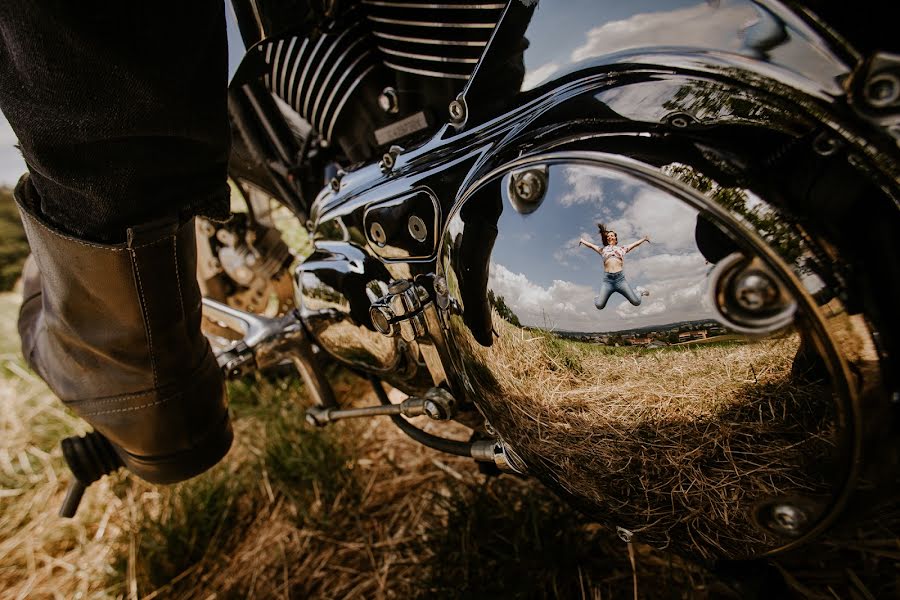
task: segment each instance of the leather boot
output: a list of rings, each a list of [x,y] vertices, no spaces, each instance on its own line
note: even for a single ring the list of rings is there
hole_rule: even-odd
[[[66,235],[47,224],[40,215],[38,194],[27,175],[20,180],[15,193],[35,263],[24,272],[24,298],[19,317],[19,331],[26,360],[63,402],[108,439],[126,467],[141,478],[154,483],[171,483],[195,476],[217,463],[229,450],[233,436],[227,408],[223,377],[205,337],[200,333],[201,299],[196,278],[196,246],[193,220],[128,229],[126,243],[115,245],[96,244]]]

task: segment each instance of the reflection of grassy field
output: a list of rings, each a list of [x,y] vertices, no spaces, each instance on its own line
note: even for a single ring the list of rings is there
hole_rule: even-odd
[[[499,337],[490,349],[474,349],[496,380],[487,417],[531,466],[595,510],[615,509],[615,524],[637,532],[642,541],[712,556],[742,555],[756,544],[777,545],[777,541],[751,524],[751,511],[757,500],[795,495],[827,499],[837,468],[828,458],[834,450],[833,429],[836,415],[828,388],[820,384],[803,384],[791,378],[791,366],[800,341],[796,335],[744,345],[731,341],[653,349],[605,346],[565,340],[548,333],[525,331],[495,318]]]

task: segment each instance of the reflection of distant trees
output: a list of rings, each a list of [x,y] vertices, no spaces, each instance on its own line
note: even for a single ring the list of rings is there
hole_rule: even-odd
[[[804,246],[802,238],[798,236],[790,222],[773,209],[761,203],[751,206],[749,197],[746,191],[740,188],[722,187],[710,178],[697,171],[690,166],[678,163],[673,163],[662,168],[665,172],[714,200],[721,206],[733,214],[737,214],[772,246],[784,260],[805,272],[800,260],[804,252]]]
[[[488,299],[489,303],[497,312],[499,316],[513,325],[521,328],[520,320],[510,307],[505,302],[503,296],[494,294],[493,290],[488,290]]]

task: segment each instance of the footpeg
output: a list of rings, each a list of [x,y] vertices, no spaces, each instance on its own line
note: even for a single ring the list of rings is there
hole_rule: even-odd
[[[61,443],[64,458],[75,478],[70,484],[59,512],[59,517],[72,518],[76,513],[86,489],[89,485],[107,475],[116,471],[124,465],[110,443],[103,435],[95,431],[79,437],[74,436],[63,439]]]

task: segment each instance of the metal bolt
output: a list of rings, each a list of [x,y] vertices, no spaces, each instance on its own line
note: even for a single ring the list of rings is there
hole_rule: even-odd
[[[466,109],[464,103],[461,98],[458,98],[449,104],[448,110],[452,122],[456,124],[461,124],[466,119]]]
[[[370,231],[369,229],[370,236],[375,243],[380,246],[384,245],[386,241],[386,235],[384,230],[382,226],[377,222],[373,222],[370,226]]]
[[[778,299],[778,288],[774,281],[767,275],[758,271],[746,271],[739,275],[735,283],[734,292],[737,303],[746,310],[755,312],[767,309]]]
[[[381,166],[384,171],[391,171],[396,164],[397,157],[402,153],[404,149],[397,145],[392,145],[387,152],[382,156]]]
[[[631,543],[633,539],[633,532],[629,530],[619,526],[617,526],[616,529],[618,537],[625,543]]]
[[[441,276],[437,276],[434,281],[434,288],[436,293],[442,296],[449,294],[449,289],[448,284],[445,278]]]
[[[876,108],[884,108],[893,104],[900,100],[900,80],[894,73],[888,72],[883,72],[872,76],[866,84],[863,91],[866,101],[872,106]]]
[[[518,178],[515,184],[515,190],[519,199],[527,202],[532,200],[538,191],[539,183],[533,173],[529,172]]]
[[[518,213],[529,214],[538,209],[544,197],[547,185],[547,177],[546,168],[534,168],[523,171],[512,173],[508,187],[509,199]]]
[[[388,286],[388,294],[399,294],[404,292],[408,290],[412,287],[412,283],[409,280],[403,279],[392,281]]]
[[[444,417],[440,407],[434,402],[430,400],[426,400],[424,404],[424,411],[427,416],[432,419],[437,420],[442,420]]]
[[[418,242],[424,242],[427,237],[427,228],[424,222],[420,217],[414,215],[408,218],[408,229],[411,236]]]
[[[386,87],[379,96],[378,101],[380,107],[384,112],[392,114],[397,113],[399,109],[399,99],[397,91],[391,87]]]
[[[696,119],[691,115],[684,113],[676,113],[668,116],[667,120],[670,126],[678,128],[685,128],[696,122]]]
[[[813,148],[816,153],[822,156],[829,156],[835,153],[840,147],[840,142],[826,133],[823,132],[817,136],[813,142]]]
[[[386,310],[380,307],[372,307],[370,310],[370,318],[372,319],[373,325],[378,331],[384,335],[392,335],[392,328],[389,321],[390,315],[386,314]]]
[[[797,534],[803,529],[808,519],[807,515],[803,510],[796,506],[788,504],[778,504],[772,507],[771,512],[772,521],[771,526],[788,534]]]

